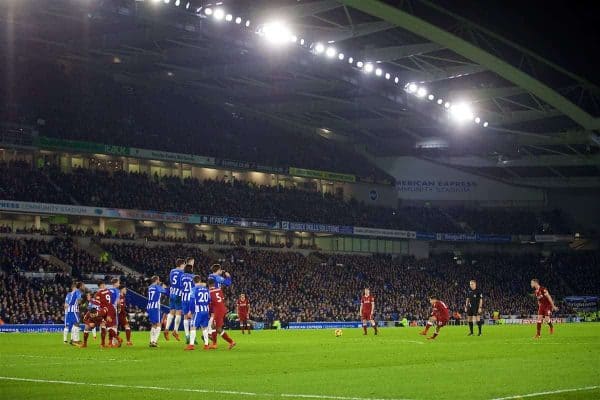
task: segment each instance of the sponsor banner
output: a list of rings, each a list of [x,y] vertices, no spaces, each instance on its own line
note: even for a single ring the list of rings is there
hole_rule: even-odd
[[[290,175],[309,178],[330,180],[356,183],[356,179],[355,175],[323,171],[306,169],[293,167],[289,167],[289,173]]]
[[[407,179],[397,181],[396,186],[399,193],[413,192],[417,192],[421,193],[425,192],[444,193],[466,193],[477,189],[478,183],[472,180],[447,180]]]
[[[538,323],[537,322],[537,318],[527,318],[523,319],[519,318],[512,319],[514,318],[510,318],[508,319],[503,319],[502,322],[504,324],[525,324],[529,325]],[[568,322],[567,319],[563,318],[551,318],[552,323],[564,323]]]
[[[264,165],[259,164],[252,162],[224,159],[216,159],[215,161],[216,165],[228,168],[247,170],[258,171],[270,173],[281,174],[288,174],[288,169],[281,167],[275,167]]]
[[[352,328],[358,328],[362,326],[362,323],[359,321],[343,321],[339,322],[290,322],[287,329],[323,329]]]
[[[598,304],[599,298],[596,296],[569,296],[564,298],[564,300],[570,307],[579,312],[583,311],[584,312],[592,312],[598,310],[599,302]]]
[[[435,233],[420,232],[416,232],[416,239],[419,240],[433,241],[437,239],[437,237]]]
[[[64,324],[4,324],[0,326],[0,332],[7,333],[34,333],[57,332],[62,332],[64,328]],[[79,325],[82,332],[84,328],[84,325],[83,324]]]
[[[354,228],[350,226],[342,226],[322,224],[308,223],[300,223],[294,222],[284,221],[280,223],[281,229],[291,231],[311,232],[316,233],[328,233],[353,234]]]
[[[222,216],[201,216],[201,224],[217,225],[240,226],[238,227],[251,228],[274,229],[280,229],[280,223],[275,221],[259,220],[255,220],[242,218]]]
[[[411,231],[407,231],[386,229],[382,229],[361,227],[354,227],[353,231],[355,235],[362,235],[378,237],[386,237],[408,239],[417,239],[417,232]]]
[[[437,233],[435,239],[439,241],[456,241],[477,242],[500,243],[504,243],[511,242],[512,238],[510,235],[498,235],[476,234],[454,233]]]
[[[534,240],[537,242],[569,242],[573,241],[574,237],[571,235],[534,235]]]
[[[139,148],[130,148],[130,156],[139,158],[163,161],[167,161],[185,163],[199,165],[215,165],[215,158],[211,157],[201,156],[196,155],[163,151],[143,149]]]
[[[38,147],[46,149],[57,149],[78,152],[95,153],[115,155],[130,156],[130,147],[108,145],[99,143],[73,140],[67,140],[54,138],[43,136],[36,137],[35,143]]]

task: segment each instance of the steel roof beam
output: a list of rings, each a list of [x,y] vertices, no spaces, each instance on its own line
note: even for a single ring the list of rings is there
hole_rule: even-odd
[[[442,48],[444,47],[436,43],[420,43],[422,44],[417,44],[368,49],[363,50],[362,54],[362,58],[369,61],[381,61],[383,62],[396,60],[412,56],[428,53],[444,49]]]

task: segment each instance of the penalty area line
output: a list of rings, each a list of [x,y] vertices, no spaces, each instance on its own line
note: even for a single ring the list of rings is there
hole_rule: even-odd
[[[490,400],[511,400],[524,398],[537,397],[548,395],[558,394],[571,392],[584,391],[599,389],[600,385],[590,386],[577,388],[563,389],[551,391],[538,392],[534,393],[515,395],[504,397],[495,398]]]
[[[284,393],[278,394],[220,390],[182,388],[162,387],[154,386],[134,385],[99,383],[93,383],[72,381],[60,380],[53,380],[15,377],[0,376],[0,380],[9,381],[29,382],[49,384],[73,385],[103,387],[131,389],[151,390],[158,391],[174,391],[213,394],[257,396],[263,397],[284,398],[318,399],[331,400],[412,400],[410,399],[400,399],[396,398],[392,399],[357,397],[351,397],[328,395],[298,394]]]

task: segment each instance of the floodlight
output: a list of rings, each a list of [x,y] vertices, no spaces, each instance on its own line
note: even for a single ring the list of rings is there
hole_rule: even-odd
[[[489,125],[487,121],[483,123],[483,127],[488,127],[488,125]]]
[[[465,103],[454,104],[450,109],[450,113],[453,118],[458,122],[463,122],[467,120],[473,120],[474,116],[470,106]]]
[[[407,86],[408,92],[411,93],[416,93],[418,89],[418,86],[414,83],[409,83]]]
[[[443,101],[444,100],[440,98],[440,99],[437,100],[437,104],[442,105]]]
[[[391,78],[391,75],[388,73],[385,74],[385,79],[388,80]]]
[[[428,99],[428,100],[433,101],[435,98],[436,97],[432,94],[429,94]]]
[[[225,14],[224,10],[219,8],[214,11],[213,16],[216,20],[220,20],[224,19],[225,15]]]
[[[211,8],[206,8],[204,11],[207,16],[209,16],[213,14],[213,9]]]
[[[362,61],[358,61],[356,64],[356,65],[358,68],[362,68],[364,64],[363,63]]]
[[[166,4],[169,4],[170,2],[170,0],[164,0],[165,5]]]
[[[242,21],[242,18],[240,17],[236,17],[235,22],[235,23],[239,25]]]
[[[338,55],[338,59],[340,60],[344,60],[345,55],[343,53],[339,53]]]
[[[233,16],[231,14],[227,14],[225,18],[226,21],[229,22],[233,20]]]
[[[397,85],[399,83],[399,79],[400,78],[396,77],[395,76],[394,81]]]
[[[332,58],[336,56],[337,52],[335,48],[333,47],[329,47],[328,49],[327,47],[326,53],[327,57]]]
[[[314,48],[316,54],[321,54],[325,49],[324,45],[321,43],[317,43]]]
[[[262,36],[269,42],[273,44],[280,44],[290,42],[292,41],[293,36],[289,29],[284,23],[280,22],[270,22],[265,24],[259,29],[258,33]]]
[[[354,60],[353,57],[349,57],[348,59],[348,63],[351,64],[353,64]]]
[[[190,3],[189,2],[187,3],[185,8],[188,9],[190,8]]]
[[[251,22],[249,21],[251,20],[246,20],[245,25],[246,27],[250,27]]]
[[[179,7],[180,5],[180,0],[176,0],[175,2],[175,6]]]
[[[302,47],[305,43],[305,39],[301,38],[303,39],[300,39],[300,45],[302,45]]]
[[[447,109],[451,107],[451,103],[450,102],[446,102],[444,105],[445,108]]]
[[[366,63],[364,67],[364,71],[367,73],[369,73],[373,72],[374,68],[373,64],[371,63]]]
[[[475,119],[475,123],[480,124],[481,120],[480,117],[476,117]]]
[[[377,68],[375,71],[376,76],[380,76],[384,73],[383,72],[381,68]]]
[[[427,94],[427,89],[423,87],[419,87],[416,94],[418,98],[419,97],[422,98],[426,96]]]

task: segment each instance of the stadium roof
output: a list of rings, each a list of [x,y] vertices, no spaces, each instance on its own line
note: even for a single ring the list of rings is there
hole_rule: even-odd
[[[402,1],[397,7],[373,0],[270,1],[262,0],[227,2],[218,6],[235,16],[251,21],[250,27],[209,18],[203,11],[212,6],[205,1],[188,1],[170,0],[75,2],[64,0],[44,2],[10,0],[0,5],[0,21],[7,26],[2,52],[16,59],[50,60],[72,65],[79,65],[127,84],[182,92],[209,102],[228,106],[344,142],[365,145],[370,153],[381,155],[406,154],[418,147],[436,147],[436,143],[453,143],[460,153],[512,157],[516,154],[578,157],[597,153],[600,124],[600,91],[593,83],[474,23],[443,9],[427,0]],[[293,32],[307,41],[305,46],[270,46],[254,32],[260,25],[273,20],[284,20]],[[314,43],[323,43],[350,57],[372,63],[391,75],[391,80],[369,74],[347,63],[314,55]],[[453,103],[466,102],[481,119],[481,123],[456,124],[449,119],[449,112],[436,99]],[[414,82],[436,96],[434,102],[405,91],[404,84]],[[575,165],[591,165],[588,159]],[[483,120],[490,122],[487,128],[482,127]]]

